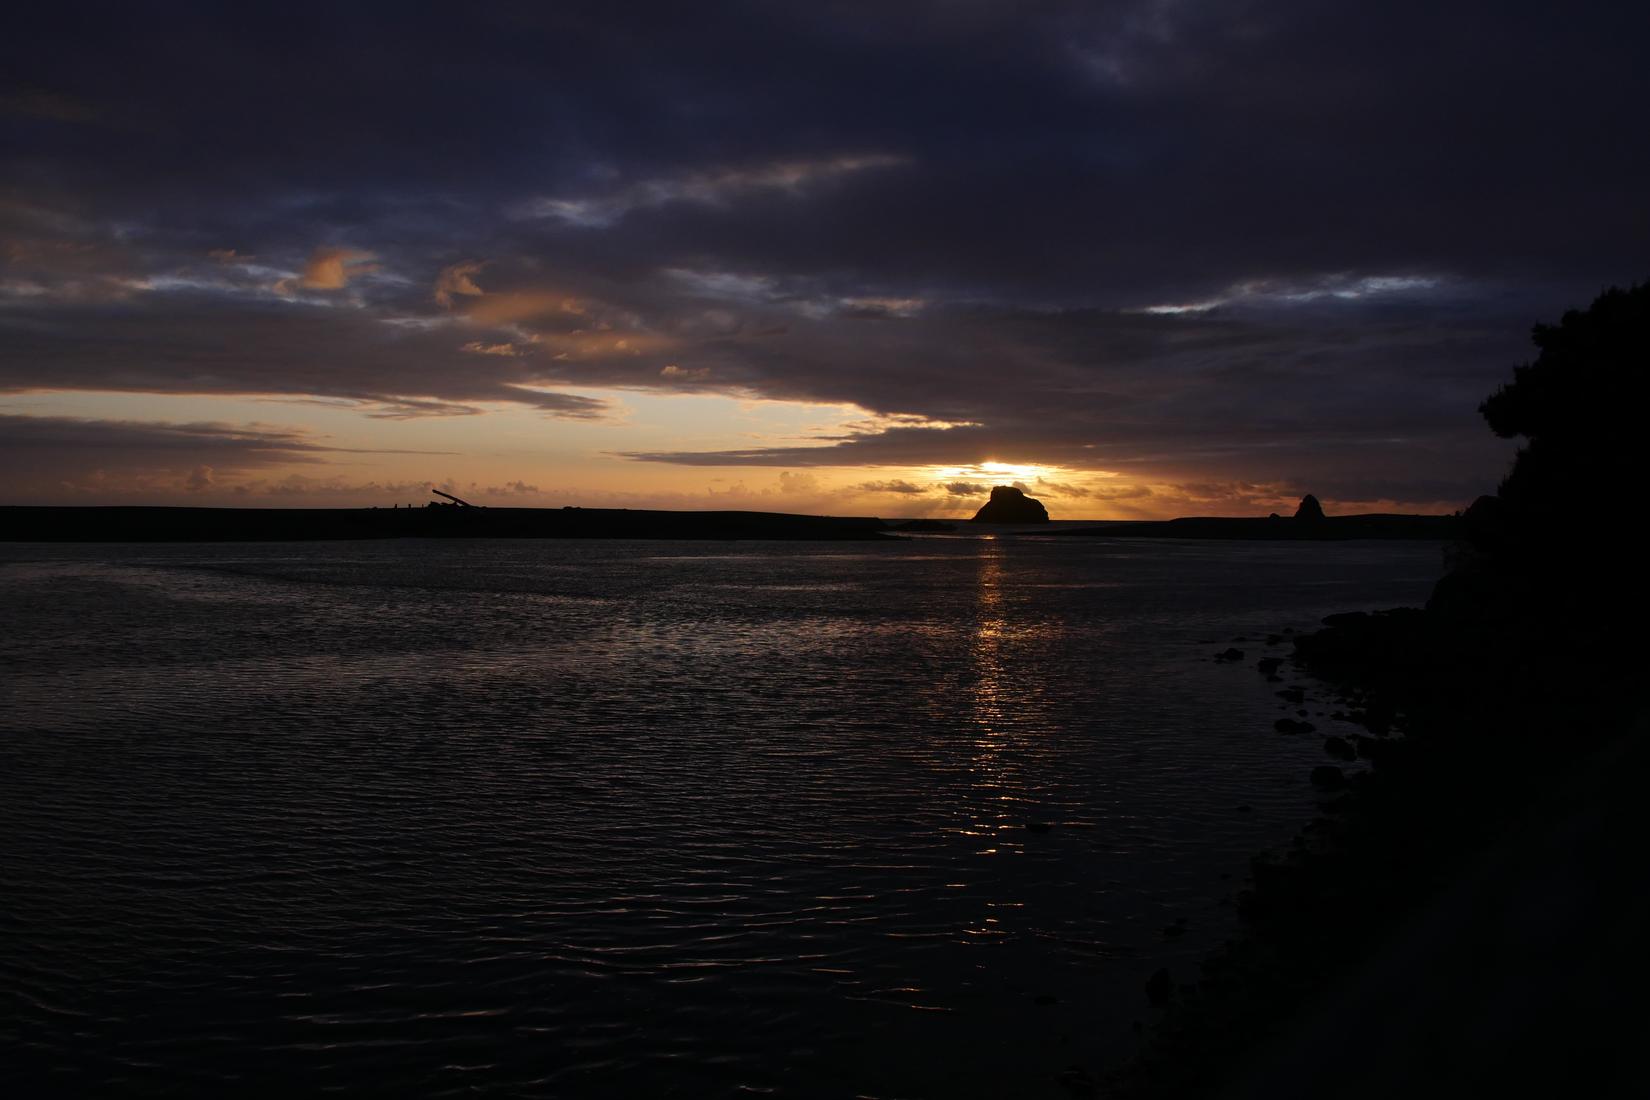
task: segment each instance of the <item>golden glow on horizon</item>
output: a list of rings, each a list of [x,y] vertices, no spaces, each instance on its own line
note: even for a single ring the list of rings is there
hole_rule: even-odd
[[[988,460],[974,465],[933,467],[927,475],[937,481],[975,480],[1006,481],[1023,481],[1029,484],[1062,472],[1062,467],[1030,464],[1019,464]]]
[[[1173,474],[991,459],[947,465],[831,465],[829,449],[844,438],[915,426],[938,428],[902,415],[882,419],[857,406],[760,398],[744,394],[563,386],[552,391],[590,400],[596,416],[560,420],[523,404],[482,401],[436,416],[371,401],[279,395],[168,394],[40,390],[0,399],[0,414],[106,423],[133,447],[60,449],[52,469],[24,470],[9,482],[4,503],[193,504],[219,506],[381,506],[427,499],[430,485],[494,506],[701,509],[730,508],[810,514],[965,520],[974,514],[993,486],[1019,483],[1058,520],[1165,519],[1180,515],[1257,514],[1294,509],[1300,488],[1283,482],[1263,484],[1184,483]],[[766,448],[790,450],[796,460],[786,465],[637,460],[635,453],[691,454]],[[1325,505],[1343,512],[1452,510],[1456,501],[1418,507],[1408,502],[1328,500]],[[159,444],[147,454],[139,450],[151,437]],[[89,429],[74,427],[69,438],[78,439]]]

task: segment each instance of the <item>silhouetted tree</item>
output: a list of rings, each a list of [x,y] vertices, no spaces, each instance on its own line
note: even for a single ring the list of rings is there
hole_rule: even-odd
[[[1487,598],[1504,612],[1512,608],[1540,631],[1592,638],[1592,647],[1618,649],[1650,608],[1650,585],[1645,582],[1640,496],[1648,467],[1644,434],[1650,422],[1650,284],[1605,291],[1585,310],[1566,312],[1558,324],[1534,327],[1538,358],[1514,370],[1512,380],[1484,400],[1479,410],[1498,436],[1526,439],[1496,496],[1480,498],[1463,517],[1468,537],[1487,557],[1488,573],[1480,576],[1501,595]]]
[[[1308,494],[1302,498],[1294,515],[1295,520],[1312,521],[1320,521],[1326,517],[1320,503],[1314,495]]]
[[[1607,520],[1624,514],[1624,507],[1641,491],[1646,451],[1641,436],[1650,420],[1650,283],[1624,290],[1612,288],[1598,297],[1586,311],[1567,311],[1557,325],[1536,325],[1532,337],[1540,352],[1535,361],[1515,369],[1513,379],[1483,401],[1479,409],[1498,436],[1527,438],[1498,494],[1516,524]]]

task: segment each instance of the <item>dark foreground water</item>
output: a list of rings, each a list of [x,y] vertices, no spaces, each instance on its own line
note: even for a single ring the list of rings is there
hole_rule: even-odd
[[[0,548],[0,1083],[45,1093],[345,1091],[399,1095],[1057,1097],[1130,1047],[1147,975],[1166,964],[1193,978],[1192,960],[1234,929],[1228,897],[1254,851],[1283,842],[1313,812],[1307,770],[1323,760],[1319,740],[1272,733],[1280,702],[1254,669],[1266,632],[1311,626],[1326,612],[1422,601],[1440,566],[1436,545],[933,540],[856,545],[496,542]],[[1241,665],[1209,660],[1243,634]]]

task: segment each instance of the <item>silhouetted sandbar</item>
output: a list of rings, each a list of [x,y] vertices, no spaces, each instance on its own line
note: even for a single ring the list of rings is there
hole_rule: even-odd
[[[441,506],[414,508],[317,509],[254,509],[163,507],[74,507],[0,506],[0,540],[51,542],[192,542],[325,540],[401,538],[593,538],[715,540],[893,540],[880,519],[736,511],[663,511],[569,508],[560,509],[478,508]]]
[[[1446,540],[1459,537],[1460,517],[1451,515],[1376,514],[1329,517],[1310,521],[1281,517],[1267,518],[1186,517],[1165,521],[1142,521],[1025,533],[1032,537],[1090,537],[1255,540],[1350,540],[1357,539]]]

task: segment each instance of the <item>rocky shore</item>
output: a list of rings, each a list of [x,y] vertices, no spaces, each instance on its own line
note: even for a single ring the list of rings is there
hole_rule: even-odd
[[[1460,629],[1435,610],[1333,616],[1319,632],[1296,637],[1292,661],[1313,686],[1282,689],[1285,702],[1336,706],[1329,732],[1296,718],[1279,719],[1276,734],[1323,738],[1327,762],[1311,773],[1322,811],[1284,852],[1258,856],[1238,901],[1245,931],[1189,974],[1160,973],[1144,992],[1155,1011],[1140,1057],[1109,1080],[1105,1094],[1123,1097],[1216,1096],[1383,1096],[1415,1082],[1450,1080],[1468,1096],[1539,1081],[1549,1088],[1598,1096],[1650,1082],[1636,1044],[1647,1018],[1640,1000],[1650,968],[1638,921],[1650,913],[1650,882],[1639,871],[1650,815],[1636,788],[1650,757],[1646,712],[1632,694],[1562,677],[1528,677],[1502,646],[1463,649]],[[1522,1049],[1487,1062],[1485,1049],[1515,1034],[1531,1040]],[[1556,971],[1542,961],[1556,951],[1573,960]]]

